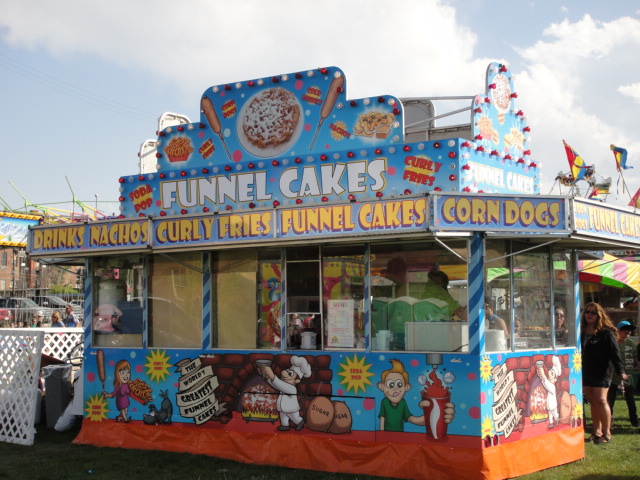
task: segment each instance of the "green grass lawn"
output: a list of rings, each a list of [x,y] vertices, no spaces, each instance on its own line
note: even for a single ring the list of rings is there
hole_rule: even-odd
[[[378,477],[295,470],[278,467],[248,465],[201,455],[152,451],[129,450],[114,448],[99,448],[71,443],[78,430],[59,433],[42,425],[38,427],[34,446],[24,446],[0,443],[0,479],[23,480],[74,480],[78,479],[105,480],[123,479],[150,480],[188,479],[255,480],[299,480],[303,478],[313,480],[335,479],[340,480],[357,479],[364,480]],[[626,404],[620,396],[616,403],[614,437],[612,443],[604,445],[586,444],[586,456],[584,460],[518,478],[525,480],[628,480],[640,478],[640,436],[637,429],[630,426]],[[590,413],[588,404],[585,408],[588,418]]]

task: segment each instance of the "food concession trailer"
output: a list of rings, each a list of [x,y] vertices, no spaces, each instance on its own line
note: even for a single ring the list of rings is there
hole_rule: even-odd
[[[638,248],[640,215],[579,198],[540,195],[540,167],[530,156],[528,119],[517,107],[517,96],[508,67],[494,62],[487,67],[484,93],[469,97],[470,123],[439,128],[431,99],[400,99],[388,95],[348,100],[345,73],[333,66],[207,88],[201,98],[201,120],[160,130],[156,143],[157,170],[120,177],[120,218],[30,228],[29,256],[44,262],[85,266],[85,320],[84,419],[76,443],[115,447],[193,452],[242,461],[306,469],[425,479],[508,478],[578,460],[584,456],[581,363],[576,317],[579,313],[577,251]],[[560,304],[570,320],[564,332],[553,313]],[[489,309],[506,322],[506,328],[484,312]]]

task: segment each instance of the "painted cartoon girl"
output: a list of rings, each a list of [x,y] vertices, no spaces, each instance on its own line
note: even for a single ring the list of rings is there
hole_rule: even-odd
[[[127,416],[131,392],[128,383],[131,377],[131,367],[128,361],[124,360],[119,360],[115,366],[114,373],[114,391],[110,393],[102,392],[105,398],[116,398],[116,408],[119,410],[120,414],[115,418],[117,422],[123,422],[128,423],[132,418]]]

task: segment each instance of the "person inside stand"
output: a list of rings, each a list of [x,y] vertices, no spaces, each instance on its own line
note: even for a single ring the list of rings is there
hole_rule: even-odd
[[[62,322],[60,314],[57,310],[52,313],[52,320],[51,327],[61,328],[65,327],[64,323]]]
[[[608,392],[607,399],[611,412],[613,412],[617,394],[619,391],[624,396],[628,409],[630,422],[633,427],[638,427],[639,424],[633,386],[633,379],[630,375],[625,382],[615,372],[612,378],[612,382]],[[634,341],[629,338],[636,327],[626,319],[617,324],[617,341],[625,371],[630,372],[636,367],[637,361],[636,345]],[[612,425],[613,423],[613,414],[612,416]]]
[[[616,330],[603,308],[595,302],[590,302],[585,306],[580,322],[582,349],[583,377],[583,392],[591,407],[592,423],[592,434],[585,441],[592,441],[597,445],[611,442],[611,413],[607,399],[607,392],[611,383],[613,369],[625,381],[629,378],[624,369],[616,337]]]
[[[77,318],[73,312],[73,308],[72,305],[68,304],[65,307],[65,313],[66,315],[64,319],[64,323],[66,327],[81,327],[80,323]]]
[[[118,332],[121,330],[122,320],[121,320],[123,313],[119,308],[111,304],[103,304],[98,306],[95,312],[94,323],[94,330],[101,332]]]
[[[407,295],[406,282],[407,265],[403,258],[397,257],[392,257],[387,263],[386,269],[382,273],[384,277],[392,281],[394,286],[395,298]]]
[[[566,318],[566,312],[564,307],[555,307],[554,311],[555,313],[555,328],[556,342],[562,344],[566,344],[568,341],[568,335],[569,331]]]
[[[466,309],[459,304],[449,293],[447,289],[449,282],[449,278],[445,272],[437,270],[431,270],[428,274],[428,281],[425,288],[425,298],[435,298],[446,302],[449,314],[451,319],[459,319],[466,320],[467,316]]]
[[[509,339],[509,332],[505,321],[495,313],[491,304],[487,302],[485,305],[485,317],[487,320],[486,329],[498,330],[502,330],[505,335],[505,339]]]

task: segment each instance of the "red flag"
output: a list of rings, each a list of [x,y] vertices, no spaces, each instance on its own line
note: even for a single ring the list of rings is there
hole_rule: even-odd
[[[587,166],[584,161],[580,154],[571,147],[563,140],[563,142],[566,152],[574,184],[579,180],[585,177],[589,168],[593,168],[591,166]]]
[[[605,192],[601,192],[597,186],[595,186],[590,194],[588,198],[599,201],[604,202],[603,197],[600,196],[601,193],[605,194],[603,193]]]
[[[629,203],[628,206],[630,206],[634,208],[640,208],[640,187]]]

